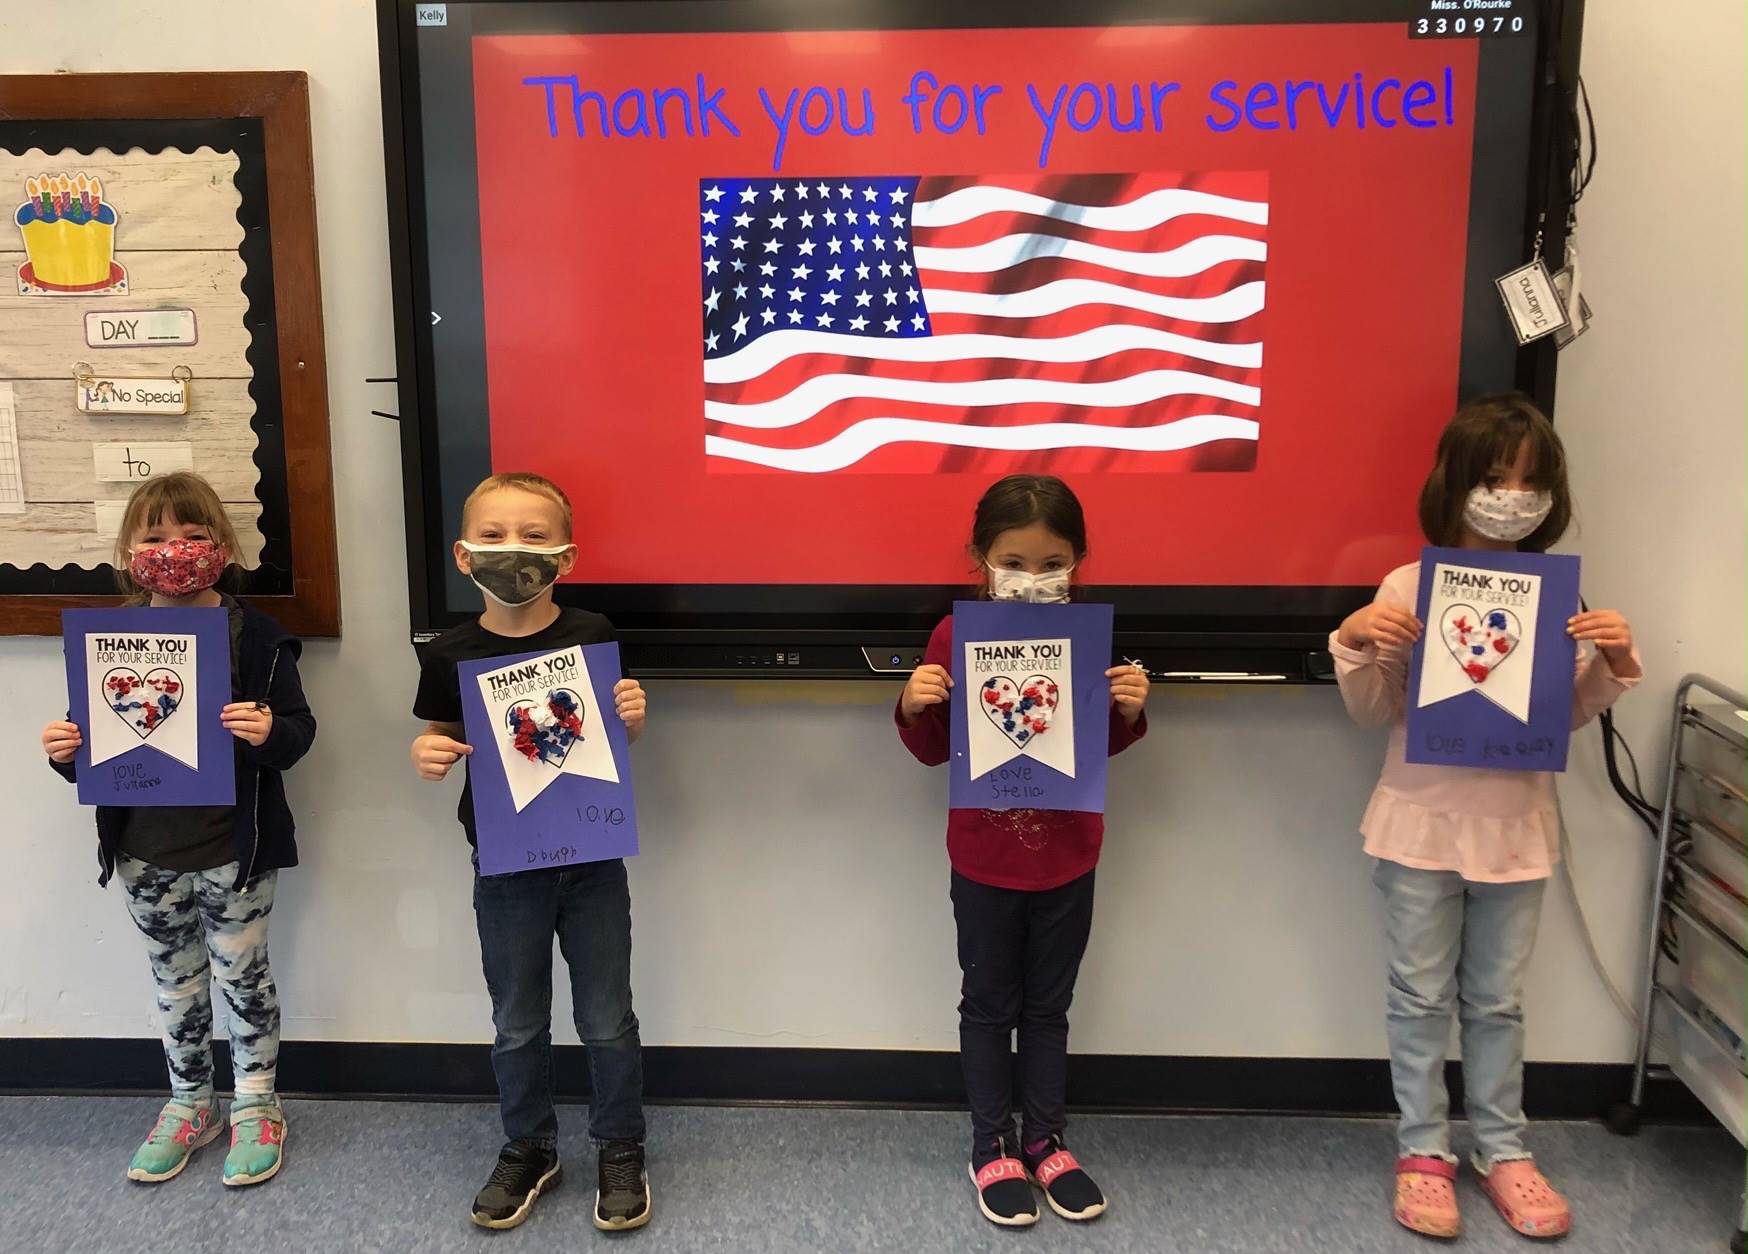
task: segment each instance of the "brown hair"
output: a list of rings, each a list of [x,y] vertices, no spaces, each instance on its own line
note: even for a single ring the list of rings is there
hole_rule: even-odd
[[[469,494],[463,503],[461,529],[465,535],[469,515],[477,500],[491,492],[503,489],[515,489],[541,496],[558,506],[561,512],[564,539],[568,542],[572,537],[573,520],[571,503],[567,495],[556,483],[541,475],[530,472],[504,472],[494,474],[481,481]]]
[[[1513,463],[1521,446],[1528,440],[1532,466],[1530,485],[1552,495],[1552,508],[1546,519],[1516,546],[1520,551],[1543,552],[1559,540],[1571,522],[1572,506],[1563,446],[1552,425],[1529,398],[1516,392],[1483,396],[1463,406],[1448,423],[1439,440],[1434,464],[1421,491],[1418,507],[1420,526],[1429,544],[1448,548],[1459,544],[1463,534],[1463,512],[1469,492],[1484,481],[1496,465]]]
[[[969,548],[981,568],[991,548],[1004,532],[1040,523],[1070,544],[1078,563],[1087,553],[1086,526],[1082,506],[1068,485],[1056,476],[1015,474],[999,479],[985,491],[976,506]],[[988,576],[986,570],[982,574],[982,586],[987,590]]]
[[[126,605],[143,605],[150,601],[150,593],[134,583],[130,571],[133,536],[170,518],[179,523],[203,526],[209,530],[214,541],[224,547],[230,559],[220,586],[233,584],[241,555],[237,533],[215,490],[204,478],[190,471],[179,471],[147,479],[134,490],[125,507],[115,546],[114,567],[120,588],[127,596]]]

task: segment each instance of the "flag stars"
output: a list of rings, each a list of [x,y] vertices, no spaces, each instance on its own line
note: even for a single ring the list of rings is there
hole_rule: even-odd
[[[822,304],[829,306],[835,306],[840,298],[840,293],[828,290],[822,294],[821,300]]]
[[[706,202],[713,203],[720,202],[723,195],[722,189],[718,186],[713,186],[705,190],[704,195]]]
[[[894,317],[888,317],[882,324],[885,331],[889,333],[896,333],[899,329],[900,323],[898,318]]]
[[[720,266],[719,260],[714,257],[707,257],[704,261],[703,265],[706,272],[713,275],[717,272]]]
[[[773,229],[780,231],[784,229],[788,220],[786,216],[780,213],[773,216],[769,219],[769,223]]]
[[[800,288],[792,288],[787,293],[790,300],[797,303],[801,302],[804,298],[806,294],[804,290]]]
[[[896,230],[902,229],[904,222],[904,216],[901,214],[894,214],[889,216],[890,225]]]
[[[868,325],[868,319],[862,316],[858,316],[851,320],[848,325],[854,330],[860,332]]]
[[[870,269],[864,261],[856,266],[855,272],[859,280],[865,280],[869,278],[870,274]]]
[[[718,214],[713,210],[706,210],[701,215],[703,222],[707,224],[715,224],[718,220]]]
[[[767,300],[771,299],[774,293],[774,288],[768,284],[763,284],[757,289],[761,297]]]
[[[845,217],[848,222],[852,224],[858,223],[859,219],[859,215],[857,211],[853,209],[845,210]]]
[[[920,294],[916,288],[913,287],[908,290],[907,295],[909,302],[914,304],[918,302],[920,298]]]
[[[848,199],[853,195],[853,189],[846,184],[843,184],[837,189],[841,198]]]
[[[758,269],[761,276],[768,277],[774,276],[777,267],[772,263],[767,261],[760,264]]]
[[[833,322],[833,316],[829,313],[822,312],[817,317],[817,323],[820,327],[829,328]]]
[[[744,237],[738,235],[728,240],[734,250],[743,250],[747,241]]]
[[[791,324],[798,324],[802,322],[803,315],[799,310],[795,309],[788,310],[788,319]]]
[[[801,227],[805,229],[811,229],[814,221],[814,216],[811,212],[805,211],[799,215],[799,222]]]
[[[785,189],[780,185],[775,185],[770,188],[771,199],[775,202],[782,202],[785,198]]]
[[[776,321],[776,316],[774,311],[767,307],[760,312],[761,324],[767,326],[772,324]]]
[[[795,279],[804,280],[813,272],[811,268],[804,263],[804,264],[792,268],[792,275]]]
[[[885,304],[889,306],[897,304],[897,292],[889,287],[883,294]]]
[[[836,211],[828,208],[823,214],[823,218],[827,225],[835,225],[839,219]]]
[[[744,211],[735,215],[732,220],[734,226],[738,228],[745,228],[751,225],[752,220],[752,216]]]
[[[901,236],[895,236],[893,242],[895,249],[902,251],[906,250],[907,246],[905,239]]]
[[[734,323],[732,328],[735,334],[734,338],[737,340],[745,336],[749,320],[748,315],[743,312]]]
[[[912,316],[911,321],[914,328],[919,331],[924,329],[926,325],[924,317],[920,314]]]
[[[891,263],[882,259],[878,266],[881,277],[890,277],[892,269]]]
[[[864,187],[863,196],[865,201],[873,202],[877,200],[877,192],[872,186]]]
[[[894,188],[889,193],[890,200],[895,204],[902,204],[907,198],[907,194],[902,188]]]
[[[912,276],[912,265],[907,261],[900,264],[900,268],[901,274],[906,277]]]
[[[827,279],[832,282],[837,282],[841,279],[844,272],[842,266],[834,265],[826,271]]]
[[[842,240],[834,236],[827,241],[828,250],[830,254],[835,255],[840,254],[842,249]]]
[[[717,310],[721,294],[718,289],[712,288],[708,295],[704,301],[704,307],[706,311],[713,313]]]
[[[871,302],[872,298],[872,294],[864,290],[857,293],[855,299],[857,307],[867,307]]]
[[[864,238],[855,235],[851,240],[852,250],[858,253],[862,252],[865,244]]]
[[[742,188],[739,194],[740,202],[749,204],[756,202],[757,192],[753,187]]]
[[[877,251],[884,251],[886,244],[885,238],[875,235],[872,240],[874,246]]]
[[[719,336],[715,333],[709,333],[705,340],[707,352],[713,351],[717,348]]]
[[[743,299],[746,295],[748,290],[743,284],[737,283],[732,290],[737,301]]]
[[[811,256],[815,250],[816,246],[815,242],[811,239],[803,239],[798,246],[798,251],[801,256]]]
[[[803,183],[798,183],[794,189],[795,194],[798,199],[807,199],[809,195],[809,189],[807,185]]]
[[[731,260],[731,268],[735,273],[744,272],[745,268],[745,261],[738,257]]]
[[[764,251],[768,254],[774,254],[780,251],[780,242],[774,239],[764,241]]]
[[[717,236],[711,232],[707,232],[702,235],[703,243],[705,247],[714,247],[717,242]]]

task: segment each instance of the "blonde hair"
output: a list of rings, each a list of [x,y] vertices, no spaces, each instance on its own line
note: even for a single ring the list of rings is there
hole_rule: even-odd
[[[180,523],[206,527],[215,542],[223,546],[231,559],[226,571],[227,580],[241,555],[238,537],[217,493],[205,479],[192,472],[180,471],[147,479],[134,490],[125,507],[115,544],[114,565],[119,586],[128,598],[125,605],[147,604],[151,594],[134,583],[130,571],[132,539],[136,534],[162,522],[167,516]]]
[[[483,480],[470,492],[463,504],[461,524],[462,533],[466,533],[469,515],[477,500],[490,493],[502,489],[517,489],[545,498],[557,506],[561,511],[563,536],[567,543],[572,537],[572,506],[567,494],[552,480],[533,472],[506,472],[494,474]]]

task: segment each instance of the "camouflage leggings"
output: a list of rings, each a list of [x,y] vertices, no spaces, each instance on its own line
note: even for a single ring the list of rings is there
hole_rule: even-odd
[[[143,935],[156,984],[173,1097],[197,1105],[210,1104],[215,1089],[210,1041],[214,1019],[208,976],[216,980],[226,1002],[235,1092],[240,1096],[271,1096],[274,1092],[281,1013],[269,966],[267,935],[277,873],[265,873],[240,893],[231,889],[239,868],[234,862],[204,872],[179,873],[122,855],[116,868],[126,890],[130,914]]]

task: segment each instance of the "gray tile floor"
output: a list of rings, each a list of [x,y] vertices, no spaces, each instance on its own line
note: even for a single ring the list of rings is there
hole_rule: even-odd
[[[469,1251],[522,1254],[619,1246],[639,1251],[934,1252],[1077,1250],[1158,1254],[1259,1254],[1266,1251],[1395,1252],[1529,1250],[1495,1216],[1469,1178],[1459,1187],[1468,1231],[1455,1247],[1441,1247],[1398,1229],[1387,1206],[1393,1137],[1386,1121],[1257,1117],[1080,1117],[1072,1123],[1072,1144],[1112,1197],[1112,1210],[1095,1224],[1074,1228],[1049,1213],[1030,1231],[997,1231],[977,1216],[963,1162],[966,1120],[952,1113],[780,1108],[654,1108],[650,1113],[655,1220],[641,1232],[608,1237],[592,1229],[593,1163],[579,1108],[564,1108],[568,1175],[521,1229],[497,1235],[467,1222],[468,1202],[490,1167],[498,1144],[495,1107],[469,1104],[292,1101],[286,1167],[280,1178],[251,1190],[225,1190],[220,1183],[222,1142],[202,1152],[179,1179],[157,1186],[130,1185],[122,1176],[131,1149],[148,1128],[159,1102],[140,1098],[0,1098],[0,1248],[9,1254],[70,1252]],[[1545,1123],[1532,1128],[1532,1144],[1546,1170],[1574,1202],[1576,1225],[1562,1252],[1723,1253],[1736,1222],[1744,1171],[1742,1149],[1716,1128],[1650,1127],[1627,1141],[1594,1124]]]

